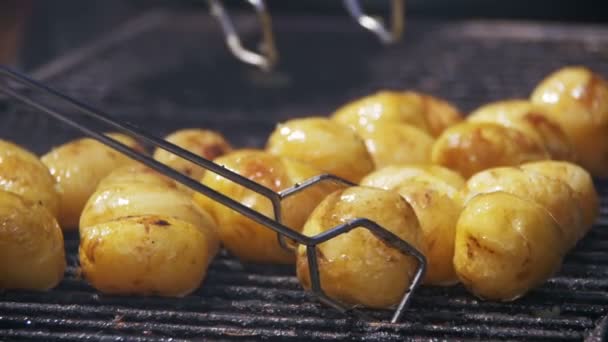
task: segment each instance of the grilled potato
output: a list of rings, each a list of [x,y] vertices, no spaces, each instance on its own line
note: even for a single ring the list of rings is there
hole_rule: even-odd
[[[500,167],[486,170],[476,174],[468,180],[463,190],[466,202],[478,194],[499,191],[506,192],[535,202],[547,209],[563,231],[563,249],[570,249],[584,235],[582,209],[573,190],[565,183],[559,180],[553,179],[537,172],[527,172],[519,168],[511,167]]]
[[[435,137],[439,135],[448,127],[462,120],[462,115],[452,104],[435,97],[411,91],[398,92],[398,91],[383,90],[348,103],[335,111],[331,117],[335,121],[357,129],[372,130],[376,123],[380,122],[397,123],[403,123],[415,126]]]
[[[177,182],[170,178],[154,170],[143,164],[137,163],[130,163],[120,167],[111,172],[105,177],[101,179],[96,189],[106,189],[110,188],[115,184],[133,184],[137,183],[154,184],[171,188],[176,188]]]
[[[537,203],[512,194],[499,191],[477,195],[467,203],[458,220],[456,230],[454,265],[457,275],[466,288],[479,298],[490,300],[507,301],[514,300],[524,295],[531,289],[540,285],[557,271],[562,261],[563,251],[560,246],[563,239],[559,226],[547,211]]]
[[[0,140],[0,190],[11,192],[20,195],[24,201],[30,204],[39,203],[43,205],[56,217],[59,210],[59,196],[56,190],[56,184],[47,167],[41,163],[37,156],[11,142]]]
[[[552,159],[572,161],[576,160],[576,154],[573,146],[558,123],[551,119],[552,115],[547,107],[537,105],[525,100],[508,100],[490,103],[477,109],[467,117],[467,121],[472,122],[485,122],[496,123],[501,125],[519,130],[529,137],[534,139],[545,147]]]
[[[0,289],[46,290],[55,287],[63,278],[66,265],[63,236],[60,228],[54,217],[47,208],[37,202],[29,203],[16,194],[0,190]]]
[[[531,95],[531,102],[550,107],[550,118],[560,125],[574,146],[579,158],[578,162],[594,176],[603,177],[608,177],[608,82],[588,68],[580,67],[566,67],[556,71],[549,75],[536,87]]]
[[[295,257],[281,248],[278,242],[276,233],[229,208],[198,193],[194,193],[194,200],[201,207],[211,213],[218,225],[220,237],[225,247],[243,261],[263,263],[292,263]],[[272,155],[263,151],[255,150],[236,150],[213,161],[276,192],[287,188],[322,173],[308,165],[297,161]],[[320,185],[302,192],[286,199],[282,203],[282,220],[285,225],[293,230],[300,231],[309,214],[324,197],[335,188],[328,186]],[[201,183],[215,190],[268,217],[273,218],[273,212],[270,200],[227,179],[211,172],[206,172],[202,179]]]
[[[116,168],[129,163],[136,163],[133,160],[93,139],[84,138],[72,141],[53,149],[41,158],[42,162],[47,166],[57,182],[60,199],[60,207],[58,220],[63,229],[77,229],[80,215],[88,198],[95,190],[100,180]],[[121,134],[111,133],[108,136],[132,148],[143,151],[142,147],[134,140]]]
[[[544,147],[539,143],[518,130],[492,123],[478,122],[466,122],[448,128],[435,142],[432,152],[432,162],[447,167],[456,171],[466,178],[478,172],[489,168],[501,166],[512,166],[531,161],[549,159],[549,155]]]
[[[212,160],[232,150],[231,146],[221,134],[210,130],[196,129],[183,129],[172,133],[165,138],[165,140],[206,159]],[[194,179],[200,179],[204,173],[205,169],[163,149],[157,148],[153,155],[154,159],[169,166],[178,171]]]
[[[583,214],[583,225],[587,232],[591,227],[599,214],[599,199],[590,174],[584,169],[576,164],[560,161],[541,161],[522,164],[521,168],[526,171],[536,171],[550,178],[562,181],[569,185],[573,190],[578,202],[582,208]]]
[[[93,225],[80,231],[80,240],[79,259],[83,275],[97,290],[109,294],[152,295],[175,297],[185,296],[198,288],[205,277],[208,265],[213,257],[213,246],[217,241],[206,232],[193,224],[174,217],[162,215],[144,215],[125,217]]]
[[[374,308],[387,308],[398,303],[411,282],[415,273],[417,262],[412,256],[406,255],[382,241],[369,231],[362,228],[357,228],[349,232],[338,236],[317,246],[317,257],[322,289],[329,297],[347,304],[358,305]],[[353,187],[337,191],[327,196],[311,214],[302,230],[306,236],[313,236],[356,218],[367,218],[374,221],[420,250],[422,249],[420,225],[411,206],[396,193],[368,187]],[[304,288],[309,289],[311,284],[305,246],[299,245],[297,252],[297,275]]]
[[[279,124],[268,140],[267,151],[272,154],[292,158],[305,162],[326,173],[330,173],[356,183],[365,175],[374,169],[373,161],[367,150],[363,140],[347,127],[324,118],[312,117],[311,118],[295,119]]]
[[[455,172],[442,166],[429,164],[407,164],[401,165],[388,166],[377,170],[369,174],[361,180],[360,185],[379,188],[387,190],[391,190],[397,187],[403,182],[420,175],[428,175],[437,177],[441,181],[453,187],[457,191],[465,185],[465,181],[462,176]]]

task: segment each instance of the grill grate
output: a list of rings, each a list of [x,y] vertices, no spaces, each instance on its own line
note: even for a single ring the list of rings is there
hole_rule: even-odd
[[[160,135],[177,128],[202,125],[222,131],[238,146],[261,146],[276,121],[289,117],[326,113],[348,99],[385,87],[414,88],[448,98],[468,111],[483,102],[504,98],[525,96],[545,74],[563,65],[583,63],[608,76],[608,48],[607,29],[554,27],[539,29],[521,24],[507,24],[500,31],[495,23],[411,21],[404,45],[382,51],[376,41],[344,19],[302,17],[279,19],[275,22],[284,65],[277,76],[265,77],[231,59],[224,48],[219,31],[205,21],[205,15],[172,12],[157,12],[143,16],[136,26],[145,28],[90,54],[81,51],[82,59],[72,65],[59,63],[39,71],[54,86]],[[66,234],[69,266],[65,280],[51,293],[11,291],[0,294],[0,340],[179,341],[185,339],[368,340],[375,341],[434,338],[548,340],[580,340],[591,334],[608,311],[608,184],[597,184],[603,199],[599,223],[566,259],[561,273],[527,296],[512,303],[480,302],[460,287],[448,288],[425,287],[418,291],[401,324],[368,323],[345,317],[315,302],[301,290],[291,267],[246,265],[223,253],[212,264],[205,284],[195,294],[179,299],[106,296],[95,292],[77,275],[77,234]],[[0,104],[3,120],[0,136],[15,141],[40,153],[79,134],[18,106]],[[245,18],[238,22],[245,28],[252,24]],[[314,42],[303,44],[305,38],[314,38]],[[373,313],[386,319],[389,313]],[[576,40],[583,31],[585,40]]]

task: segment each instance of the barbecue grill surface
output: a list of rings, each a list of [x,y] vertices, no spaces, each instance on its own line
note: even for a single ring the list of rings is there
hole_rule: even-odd
[[[484,103],[498,99],[526,97],[537,82],[552,71],[567,64],[584,64],[608,76],[608,29],[591,27],[541,26],[525,23],[455,21],[451,22],[409,21],[404,44],[386,49],[346,18],[300,17],[274,18],[283,63],[275,74],[265,75],[232,59],[215,24],[205,14],[153,11],[141,16],[92,45],[76,51],[41,68],[34,76],[121,119],[137,124],[159,136],[179,128],[201,126],[221,130],[237,146],[262,146],[276,122],[290,117],[327,114],[346,101],[382,88],[415,89],[444,97],[468,111]],[[560,273],[524,298],[508,304],[476,300],[461,287],[419,289],[401,324],[369,323],[346,317],[316,302],[301,290],[292,267],[245,265],[225,253],[214,260],[202,289],[183,299],[106,296],[98,293],[79,278],[77,266],[78,234],[66,233],[69,267],[61,286],[47,293],[15,291],[0,293],[0,340],[178,341],[184,339],[238,339],[323,340],[332,339],[401,340],[405,338],[508,339],[531,340],[601,340],[606,335],[608,304],[608,184],[597,184],[602,198],[601,219],[584,240],[567,257]],[[81,134],[24,107],[0,101],[0,137],[14,141],[40,153]],[[239,27],[246,31],[256,24],[249,18],[238,18]],[[379,318],[387,319],[389,312],[373,312]]]

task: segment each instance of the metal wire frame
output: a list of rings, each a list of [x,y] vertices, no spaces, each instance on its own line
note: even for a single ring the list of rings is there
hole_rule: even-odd
[[[375,18],[365,13],[362,8],[359,0],[343,0],[343,4],[349,13],[359,24],[361,26],[375,34],[383,44],[393,44],[400,40],[403,34],[405,21],[405,0],[391,0],[391,18],[390,29],[387,29],[382,19]]]
[[[378,238],[402,253],[414,257],[418,262],[416,273],[393,314],[390,322],[395,323],[399,321],[412,295],[419,286],[426,271],[427,263],[425,256],[408,242],[376,223],[366,218],[357,218],[311,237],[302,234],[289,228],[280,222],[281,201],[305,189],[327,181],[348,185],[353,184],[331,174],[319,175],[278,193],[232,171],[146,132],[130,123],[119,123],[106,114],[92,108],[85,104],[7,67],[0,65],[0,85],[1,92],[63,123],[73,127],[104,144],[198,192],[224,205],[258,223],[276,232],[281,238],[286,237],[306,247],[312,293],[322,302],[342,312],[351,312],[361,314],[326,295],[323,290],[317,260],[317,246],[334,238],[357,228],[367,229]],[[276,219],[272,219],[182,174],[147,155],[137,151],[74,119],[16,90],[24,87],[42,92],[69,105],[80,114],[108,125],[131,136],[173,153],[210,171],[222,176],[271,200]]]

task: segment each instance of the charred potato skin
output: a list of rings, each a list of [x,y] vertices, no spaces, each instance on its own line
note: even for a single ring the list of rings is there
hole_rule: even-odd
[[[428,164],[405,164],[403,165],[394,165],[381,168],[367,175],[361,181],[359,185],[379,188],[387,190],[393,190],[402,183],[418,176],[425,175],[437,177],[441,181],[453,187],[457,190],[461,189],[465,184],[464,178],[459,174],[447,168],[438,165]]]
[[[348,127],[332,121],[326,118],[315,117],[293,119],[278,125],[274,132],[270,135],[266,148],[269,153],[295,159],[310,164],[314,167],[327,173],[331,173],[355,183],[375,168],[372,158],[369,154],[363,139]]]
[[[338,236],[317,246],[317,255],[321,285],[325,293],[330,297],[346,304],[361,305],[372,308],[386,308],[399,302],[416,271],[417,261],[411,256],[405,255],[383,242],[366,229],[358,228]],[[420,250],[422,246],[420,227],[414,211],[408,203],[396,193],[367,187],[353,187],[334,192],[324,199],[311,214],[304,227],[303,233],[308,236],[313,236],[355,218],[365,217],[374,221]],[[303,287],[309,289],[311,285],[305,246],[298,246],[296,267],[297,275]]]
[[[66,265],[63,235],[61,229],[53,216],[46,207],[36,203],[29,204],[16,194],[0,190],[0,289],[15,289],[44,291],[55,287],[63,278]]]
[[[463,285],[479,298],[500,301],[512,301],[524,295],[531,289],[540,285],[558,270],[562,261],[563,253],[559,247],[561,230],[548,213],[538,204],[504,192],[495,192],[477,195],[468,202],[458,219],[456,231],[454,266]]]

